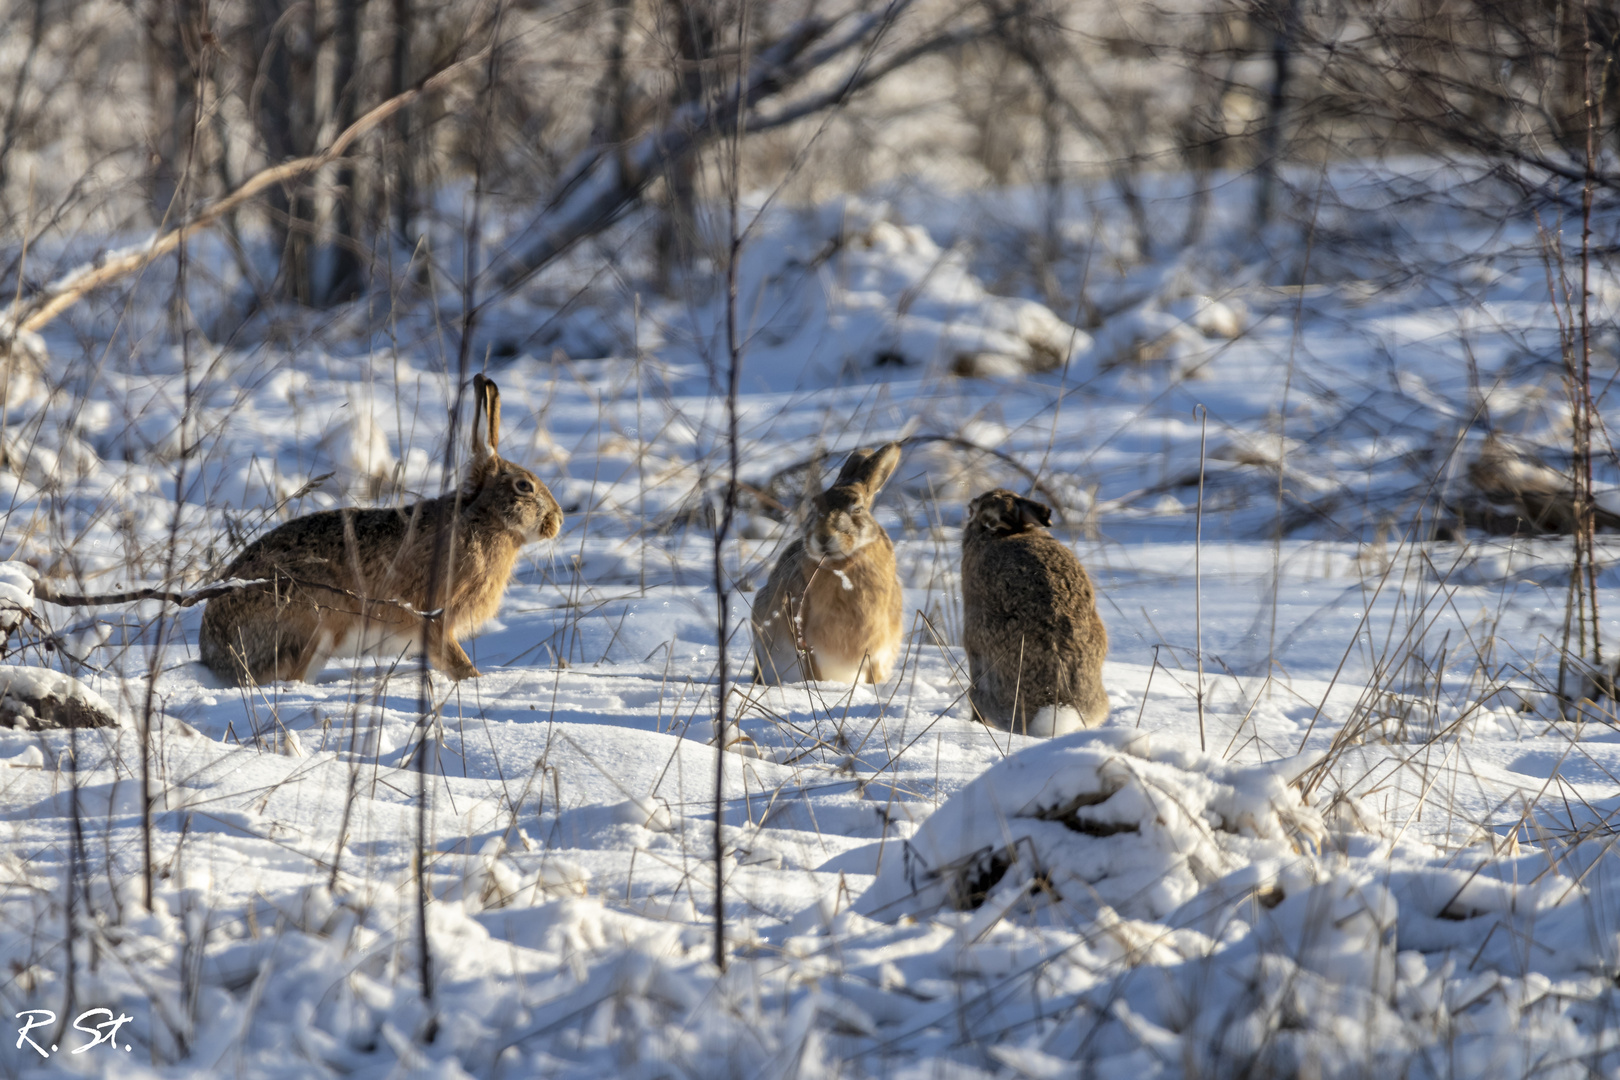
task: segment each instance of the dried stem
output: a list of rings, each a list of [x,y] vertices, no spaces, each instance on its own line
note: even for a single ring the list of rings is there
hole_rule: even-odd
[[[720,972],[728,968],[725,938],[723,821],[726,739],[728,720],[729,672],[729,592],[723,571],[723,550],[736,513],[740,459],[738,403],[743,355],[738,306],[738,275],[743,239],[740,223],[740,183],[741,145],[745,131],[746,111],[739,108],[735,115],[727,166],[728,247],[726,269],[726,334],[728,369],[726,392],[728,476],[721,513],[714,533],[713,554],[713,581],[717,599],[717,681],[715,783],[713,812],[715,963]],[[739,86],[747,67],[748,4],[744,2],[738,8],[737,78]]]
[[[1194,413],[1201,419],[1198,491],[1195,526],[1195,655],[1197,670],[1197,691],[1196,698],[1201,751],[1207,751],[1205,713],[1204,669],[1202,647],[1201,597],[1201,536],[1205,480],[1207,429],[1207,407],[1201,403],[1195,406]]]

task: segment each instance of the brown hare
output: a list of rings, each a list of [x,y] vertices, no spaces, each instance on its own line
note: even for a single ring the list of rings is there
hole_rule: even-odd
[[[892,542],[871,514],[872,501],[896,468],[901,454],[899,443],[889,443],[875,451],[857,450],[850,454],[833,485],[809,502],[800,537],[787,546],[753,605],[752,619],[757,679],[770,684],[814,680],[879,683],[886,679],[900,650],[902,599]]]
[[[267,584],[216,596],[205,606],[199,638],[200,660],[221,677],[237,684],[304,679],[321,669],[331,655],[416,650],[422,642],[422,612],[443,611],[427,624],[427,656],[432,665],[457,680],[479,675],[457,639],[494,616],[522,546],[558,535],[564,516],[548,489],[532,472],[499,457],[500,404],[497,384],[479,374],[475,377],[471,464],[461,489],[402,508],[325,510],[286,522],[250,544],[223,572],[224,579],[267,580]],[[441,559],[439,574],[432,573],[435,557]]]
[[[971,678],[970,700],[979,720],[1022,734],[1049,736],[1101,723],[1110,709],[1100,673],[1108,642],[1106,630],[1096,610],[1093,584],[1075,555],[1049,532],[1051,509],[1001,488],[977,496],[968,506],[962,553],[963,639]]]

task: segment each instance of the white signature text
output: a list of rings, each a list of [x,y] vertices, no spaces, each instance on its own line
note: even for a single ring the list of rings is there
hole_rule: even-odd
[[[115,1016],[112,1010],[105,1008],[93,1008],[80,1013],[75,1019],[72,1027],[90,1037],[90,1041],[76,1047],[68,1052],[78,1055],[104,1042],[113,1049],[120,1049],[115,1038],[123,1025],[132,1021],[133,1017],[122,1014]],[[35,1009],[17,1013],[16,1018],[25,1022],[18,1030],[17,1049],[21,1049],[25,1044],[47,1059],[59,1046],[53,1043],[47,1050],[31,1037],[30,1031],[56,1024],[56,1014],[50,1010]],[[86,1021],[100,1016],[107,1017],[102,1022],[86,1026]],[[127,1043],[121,1048],[128,1052],[133,1048]]]

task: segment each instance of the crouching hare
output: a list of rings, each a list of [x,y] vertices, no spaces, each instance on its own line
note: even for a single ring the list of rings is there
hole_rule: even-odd
[[[970,503],[964,529],[962,555],[963,639],[971,677],[970,700],[979,720],[1021,734],[1049,736],[1100,724],[1110,709],[1100,674],[1107,649],[1107,632],[1097,613],[1092,583],[1075,555],[1049,532],[1051,509],[1001,488],[980,495]]]
[[[564,515],[548,489],[532,472],[499,457],[500,401],[495,382],[476,375],[470,471],[459,490],[403,508],[327,510],[291,520],[255,540],[224,570],[223,577],[267,582],[210,599],[205,608],[198,642],[201,661],[221,677],[237,684],[306,679],[336,653],[397,652],[421,648],[424,612],[443,611],[427,621],[427,655],[431,665],[458,680],[480,674],[456,639],[494,616],[522,546],[558,535]]]
[[[901,643],[902,599],[892,542],[870,513],[873,500],[895,469],[902,454],[898,443],[890,443],[875,451],[855,450],[846,461],[833,485],[810,501],[800,536],[783,552],[751,609],[757,679],[770,684],[814,680],[881,683],[888,677]]]

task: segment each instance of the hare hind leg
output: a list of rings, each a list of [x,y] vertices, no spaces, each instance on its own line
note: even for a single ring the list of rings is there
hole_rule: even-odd
[[[1006,705],[997,696],[974,684],[969,691],[969,701],[973,714],[973,718],[986,725],[1004,730],[1011,730],[1013,722]]]
[[[807,676],[804,670],[803,660],[790,637],[763,635],[756,629],[755,655],[756,665],[756,679],[768,685],[780,685],[785,683],[806,681]]]
[[[256,649],[243,655],[247,668],[255,682],[285,681],[302,682],[323,669],[332,651],[330,633],[322,630],[320,618],[312,612],[306,613],[283,607],[270,633],[259,638]]]
[[[900,647],[897,634],[896,639],[892,645],[878,647],[864,659],[864,678],[869,683],[878,684],[886,681],[899,658]]]
[[[277,681],[303,681],[311,670],[324,665],[325,657],[320,648],[321,622],[318,610],[312,605],[288,601],[269,592],[253,591],[230,596],[232,603],[205,610],[199,649],[203,662],[222,677],[241,685]]]
[[[1087,727],[1099,726],[1108,716],[1110,711],[1110,702],[1103,687],[1100,672],[1095,675],[1082,679],[1073,699],[1073,705],[1084,719]]]
[[[988,725],[1004,729],[1010,728],[1013,720],[1010,714],[1010,703],[1003,701],[990,659],[970,649],[967,654],[969,674],[969,702],[975,719]]]
[[[779,685],[791,682],[802,682],[815,675],[813,671],[806,672],[807,657],[800,655],[796,630],[797,623],[791,602],[785,595],[779,605],[755,609],[751,622],[753,634],[757,679],[768,685]]]

